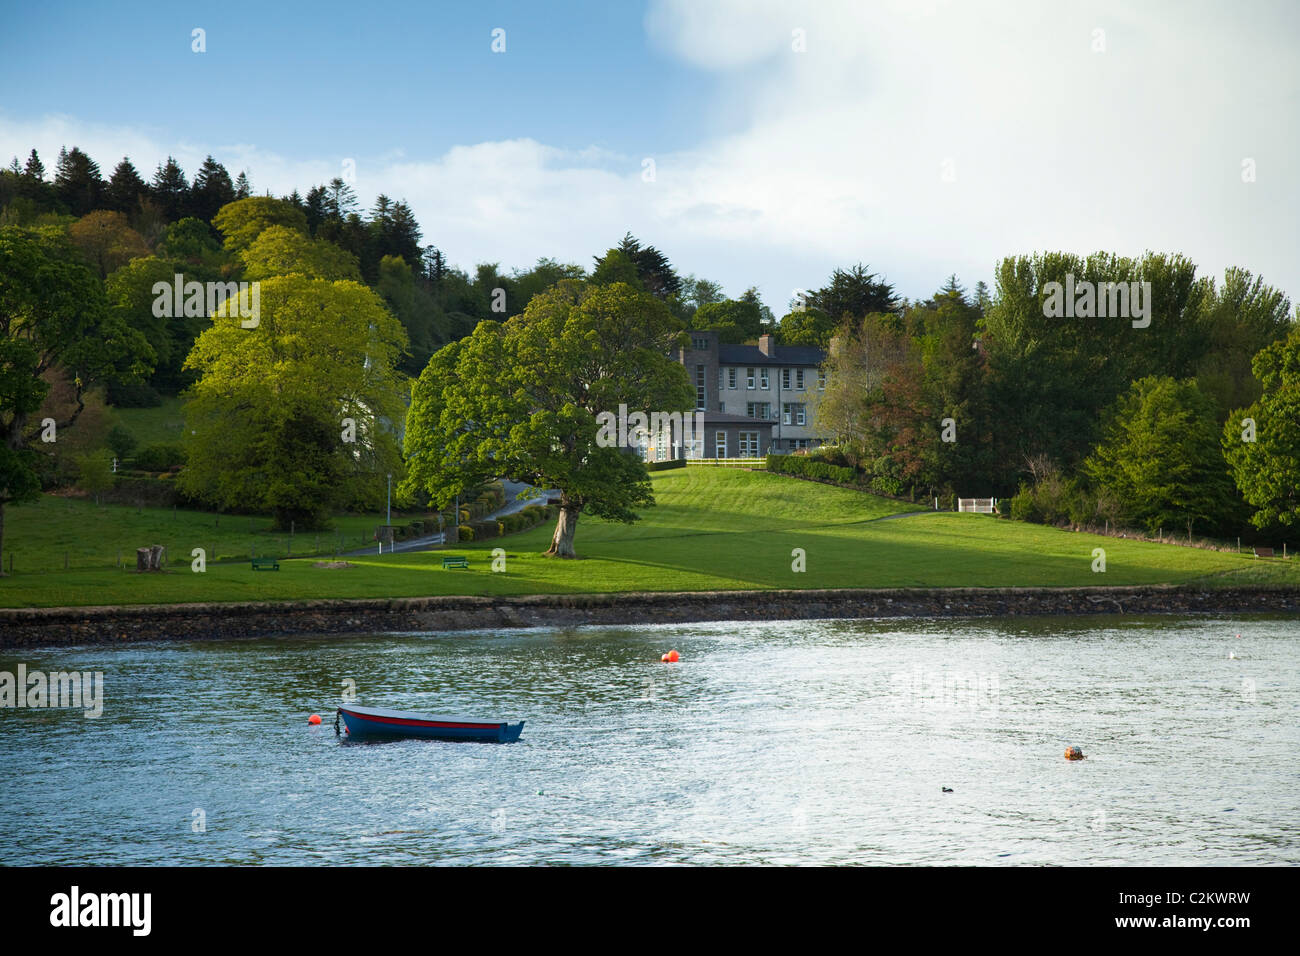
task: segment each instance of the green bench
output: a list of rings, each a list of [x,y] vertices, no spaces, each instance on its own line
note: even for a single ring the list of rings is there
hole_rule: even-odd
[[[272,570],[279,571],[279,566],[278,559],[271,557],[251,557],[252,571],[265,570]]]
[[[468,557],[461,557],[450,556],[442,558],[442,569],[455,568],[468,569]]]

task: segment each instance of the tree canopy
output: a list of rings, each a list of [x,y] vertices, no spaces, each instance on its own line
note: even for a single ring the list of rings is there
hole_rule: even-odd
[[[532,299],[523,313],[502,323],[481,322],[471,336],[447,346],[435,354],[413,389],[404,445],[410,466],[403,493],[423,491],[442,505],[487,478],[502,476],[561,491],[561,510],[548,555],[575,557],[574,536],[579,515],[586,512],[610,521],[634,522],[637,508],[654,503],[645,464],[634,453],[598,442],[598,414],[618,412],[620,403],[632,410],[681,412],[693,406],[694,394],[684,369],[668,355],[682,334],[680,325],[659,299],[623,282],[597,287],[568,279]]]

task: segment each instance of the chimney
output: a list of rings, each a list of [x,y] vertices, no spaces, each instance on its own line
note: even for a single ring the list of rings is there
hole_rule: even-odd
[[[770,334],[762,334],[758,340],[758,347],[761,354],[770,357],[774,349],[774,336]]]

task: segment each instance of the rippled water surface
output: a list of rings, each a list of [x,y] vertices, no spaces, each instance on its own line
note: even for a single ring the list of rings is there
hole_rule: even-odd
[[[791,622],[149,644],[0,654],[0,670],[103,671],[105,704],[99,720],[68,710],[0,709],[0,863],[383,863],[1295,864],[1300,861],[1300,623],[1295,620],[1094,619],[1025,621]],[[355,681],[358,703],[528,722],[518,744],[340,743],[331,717],[346,680]],[[1069,744],[1082,746],[1088,760],[1063,760]],[[678,665],[658,663],[673,646],[683,654]],[[311,712],[322,713],[325,725],[308,727]]]

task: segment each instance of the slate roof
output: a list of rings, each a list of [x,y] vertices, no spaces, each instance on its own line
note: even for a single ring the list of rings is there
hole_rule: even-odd
[[[718,346],[719,364],[743,366],[800,366],[813,367],[820,366],[826,358],[825,350],[814,347],[788,346],[775,346],[771,355],[764,355],[757,345],[740,345],[722,344]]]

